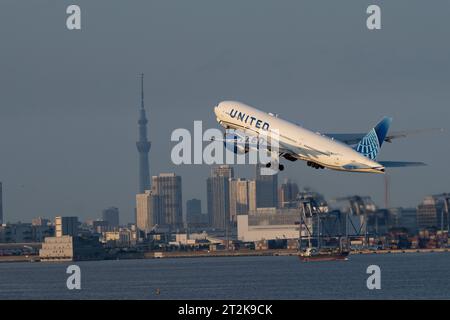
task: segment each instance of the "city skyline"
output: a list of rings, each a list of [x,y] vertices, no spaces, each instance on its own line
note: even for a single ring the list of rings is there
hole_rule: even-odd
[[[135,194],[138,183],[138,157],[136,151],[136,110],[140,97],[136,79],[142,71],[146,74],[146,102],[151,109],[149,134],[152,138],[151,173],[172,172],[183,177],[183,199],[199,198],[206,212],[206,181],[210,166],[176,166],[170,162],[170,133],[177,128],[192,128],[194,120],[202,120],[205,128],[217,128],[212,108],[220,100],[234,98],[282,115],[309,128],[331,131],[367,131],[384,115],[394,116],[392,131],[438,127],[447,128],[450,112],[447,107],[449,78],[447,59],[450,53],[446,30],[442,25],[448,4],[432,8],[410,3],[411,14],[418,14],[426,20],[411,25],[400,3],[385,3],[390,33],[371,34],[359,27],[364,5],[334,4],[320,5],[293,3],[279,7],[267,2],[260,3],[258,14],[250,4],[214,5],[181,4],[186,10],[173,10],[172,4],[138,4],[105,16],[103,2],[79,1],[90,17],[81,33],[70,33],[54,26],[61,24],[57,12],[65,12],[63,3],[47,9],[37,4],[7,3],[0,24],[5,44],[2,51],[0,84],[4,89],[0,99],[0,147],[2,151],[0,179],[3,183],[3,203],[4,221],[28,221],[37,216],[76,215],[83,219],[98,217],[103,209],[112,206],[118,207],[124,221],[134,221]],[[385,144],[379,158],[400,160],[415,159],[429,163],[424,169],[391,170],[391,206],[415,207],[425,196],[450,191],[450,174],[446,162],[448,133],[413,136],[395,145]],[[384,203],[384,177],[317,172],[299,163],[289,163],[279,180],[290,177],[301,187],[309,186],[331,198],[354,194],[369,195],[379,204]],[[253,179],[252,167],[235,166],[236,176]],[[24,26],[14,19],[18,15],[41,28],[37,31]],[[235,20],[235,24],[226,23],[229,16]],[[188,39],[193,46],[182,46]],[[112,17],[121,23],[109,23]],[[136,18],[123,19],[122,14]],[[275,44],[268,48],[268,39]],[[13,38],[8,30],[16,31]]]

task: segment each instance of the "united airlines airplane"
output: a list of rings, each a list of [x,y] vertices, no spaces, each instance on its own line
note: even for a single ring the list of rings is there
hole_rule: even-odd
[[[247,153],[250,148],[260,148],[248,142],[251,137],[259,137],[275,135],[279,138],[277,148],[279,156],[291,161],[301,160],[306,161],[308,166],[318,169],[326,168],[336,170],[354,172],[384,173],[386,167],[422,166],[426,164],[419,162],[377,161],[377,156],[384,141],[390,142],[396,138],[403,137],[407,134],[401,132],[387,135],[392,119],[387,117],[383,118],[375,127],[366,134],[322,134],[313,132],[291,122],[281,119],[277,115],[265,112],[237,101],[222,101],[214,109],[218,123],[226,129],[233,129],[233,133],[226,135],[223,141],[227,148],[231,148],[236,153]],[[285,167],[278,162],[272,161],[267,163],[266,167],[278,165],[280,171]],[[265,145],[270,152],[271,146],[269,141]],[[239,140],[244,143],[237,143]]]

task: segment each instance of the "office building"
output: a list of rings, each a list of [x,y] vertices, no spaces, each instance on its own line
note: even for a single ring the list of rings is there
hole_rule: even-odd
[[[158,176],[152,176],[152,193],[159,196],[162,222],[167,226],[171,228],[179,228],[183,227],[182,181],[181,176],[178,176],[173,173],[163,173]]]
[[[417,208],[417,225],[419,229],[432,228],[436,228],[440,230],[449,230],[449,216],[450,194],[441,194],[439,195],[427,196],[423,201]]]
[[[3,201],[2,186],[2,182],[0,182],[0,225],[4,224],[3,223]]]
[[[186,202],[186,212],[187,216],[193,215],[200,214],[202,213],[201,204],[201,200],[197,199],[193,198],[195,199],[191,199]]]
[[[391,208],[387,211],[389,211],[389,228],[403,228],[407,229],[407,232],[412,235],[417,233],[418,229],[417,226],[417,208],[404,208],[400,207],[398,208]]]
[[[279,189],[279,196],[278,194],[279,206],[281,208],[293,208],[297,206],[298,205],[297,198],[299,191],[298,185],[294,182],[289,179],[286,179],[281,185]]]
[[[110,207],[103,210],[102,211],[102,220],[107,222],[109,227],[114,228],[118,228],[119,226],[119,209],[115,207]]]
[[[401,208],[401,216],[398,225],[400,227],[406,228],[410,234],[416,234],[418,230],[417,225],[417,209],[415,208]]]
[[[256,183],[254,180],[250,180],[239,178],[232,178],[229,180],[230,190],[230,218],[233,223],[236,223],[237,215],[244,214],[248,214],[249,210],[256,210]]]
[[[269,207],[278,207],[278,173],[271,175],[265,175],[261,173],[261,169],[265,166],[258,164],[256,167],[256,205],[258,208]]]
[[[163,220],[161,206],[160,197],[154,194],[153,190],[146,190],[145,193],[136,195],[136,225],[138,229],[146,234],[153,230],[156,226],[161,225]]]
[[[201,204],[201,200],[197,199],[191,199],[186,202],[186,213],[187,227],[192,228],[205,228],[209,226],[209,222],[208,215],[203,213],[202,212]]]
[[[77,236],[78,232],[78,218],[76,217],[67,217],[57,216],[55,219],[55,227],[56,237],[69,236]]]
[[[234,178],[234,172],[233,168],[227,165],[223,165],[212,168],[211,175],[207,180],[207,200],[208,214],[213,228],[224,230],[228,228],[231,219],[230,212],[230,178]]]

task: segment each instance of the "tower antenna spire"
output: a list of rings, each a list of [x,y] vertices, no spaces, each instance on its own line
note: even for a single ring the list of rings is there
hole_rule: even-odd
[[[141,109],[144,109],[144,73],[141,73]]]
[[[143,193],[147,190],[150,190],[149,160],[148,155],[151,147],[151,143],[147,137],[147,127],[148,121],[146,116],[146,112],[144,106],[144,88],[143,83],[145,74],[141,73],[141,107],[139,112],[138,127],[139,136],[138,140],[136,144],[139,154],[139,193]]]

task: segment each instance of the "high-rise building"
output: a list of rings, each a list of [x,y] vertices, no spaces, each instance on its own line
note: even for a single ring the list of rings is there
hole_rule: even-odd
[[[299,189],[297,184],[289,179],[286,179],[281,185],[279,189],[279,196],[278,194],[279,206],[281,208],[292,208],[296,206],[298,193],[299,193]]]
[[[148,234],[155,226],[162,224],[161,206],[160,197],[154,194],[153,190],[146,190],[145,193],[136,195],[136,224],[138,229]]]
[[[201,202],[201,200],[197,199],[191,199],[186,202],[186,217],[187,227],[192,228],[203,227],[207,227],[209,223],[207,215],[202,213]]]
[[[254,211],[257,209],[256,190],[256,180],[249,180],[248,183],[248,199],[249,211]]]
[[[143,194],[146,190],[150,190],[150,182],[149,161],[148,154],[150,150],[151,146],[151,142],[147,138],[147,125],[148,121],[146,117],[146,112],[144,106],[144,98],[143,79],[145,75],[141,74],[141,99],[140,116],[138,121],[139,129],[139,139],[136,143],[137,148],[139,153],[139,193]]]
[[[230,218],[233,223],[236,223],[237,219],[237,215],[246,214],[251,210],[256,210],[256,183],[254,180],[250,180],[239,178],[230,178]]]
[[[114,228],[120,227],[119,226],[119,209],[115,207],[110,207],[103,210],[102,211],[102,220],[107,222],[109,227]]]
[[[449,214],[450,198],[450,194],[440,194],[442,195],[437,195],[425,197],[425,198],[421,204],[419,204],[417,211],[417,225],[419,229],[425,228],[429,228],[433,227],[444,230],[448,230],[449,226]]]
[[[182,181],[181,176],[178,176],[173,173],[163,173],[158,176],[152,176],[152,193],[160,197],[161,211],[161,215],[165,225],[174,228],[180,228],[183,226],[182,193]]]
[[[233,168],[227,165],[222,165],[211,169],[211,175],[207,180],[207,200],[208,214],[211,222],[211,226],[215,228],[224,230],[229,226],[230,218],[230,195],[229,180],[234,177],[234,173]]]
[[[0,226],[3,222],[3,211],[2,194],[2,182],[0,182]]]
[[[271,207],[278,207],[278,174],[271,175],[267,175],[261,174],[261,169],[264,165],[258,164],[256,167],[256,204],[258,208]]]
[[[76,217],[67,217],[57,216],[55,219],[55,229],[56,237],[69,236],[75,237],[78,233],[78,218]]]
[[[197,199],[194,198],[194,199],[187,200],[186,205],[186,212],[187,216],[192,215],[200,214],[202,213],[201,204],[201,200]]]

